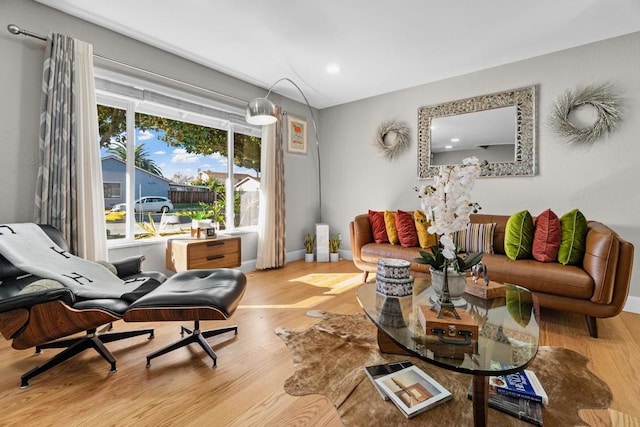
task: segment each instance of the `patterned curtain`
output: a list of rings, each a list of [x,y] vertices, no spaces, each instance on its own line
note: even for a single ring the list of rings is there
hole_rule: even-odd
[[[43,69],[39,148],[39,163],[36,187],[34,222],[53,225],[63,233],[70,246],[71,252],[87,259],[107,259],[102,178],[98,147],[97,110],[93,72],[93,62],[92,45],[60,34],[52,33],[48,38]]]
[[[285,203],[284,178],[283,135],[282,131],[283,115],[281,107],[277,107],[278,121],[273,125],[263,127],[262,146],[261,156],[263,172],[261,176],[261,197],[259,209],[259,230],[256,269],[262,269],[277,268],[285,265]]]

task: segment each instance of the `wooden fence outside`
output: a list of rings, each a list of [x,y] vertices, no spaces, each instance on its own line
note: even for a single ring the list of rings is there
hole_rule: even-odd
[[[170,199],[174,205],[185,204],[196,204],[202,202],[210,204],[215,202],[216,198],[216,192],[208,191],[169,191],[168,195]]]

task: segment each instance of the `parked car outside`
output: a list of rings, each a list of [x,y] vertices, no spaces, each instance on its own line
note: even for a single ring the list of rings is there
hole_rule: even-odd
[[[166,197],[154,196],[146,196],[135,201],[134,208],[135,212],[159,212],[166,213],[173,210],[173,205],[170,199]],[[112,212],[126,211],[126,203],[121,203],[113,206],[111,210]]]

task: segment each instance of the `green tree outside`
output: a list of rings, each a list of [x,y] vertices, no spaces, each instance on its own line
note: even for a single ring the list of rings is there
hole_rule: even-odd
[[[170,146],[184,148],[188,153],[202,155],[210,155],[216,153],[228,158],[227,131],[151,115],[135,113],[136,127],[143,131],[150,130],[158,133],[159,138]],[[101,148],[108,148],[114,143],[126,146],[126,111],[115,107],[98,105],[98,114],[100,141]],[[237,133],[234,136],[234,150],[233,161],[236,166],[252,169],[260,175],[260,164],[261,138]]]

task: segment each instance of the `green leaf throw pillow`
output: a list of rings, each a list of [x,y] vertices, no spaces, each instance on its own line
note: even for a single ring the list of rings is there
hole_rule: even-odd
[[[516,213],[510,216],[507,222],[505,230],[504,249],[508,258],[512,260],[532,258],[532,249],[534,234],[534,226],[532,217],[528,211],[524,210]]]
[[[533,310],[533,303],[531,297],[531,293],[523,289],[512,286],[507,286],[506,293],[506,304],[508,312],[517,323],[524,328],[529,324]]]
[[[584,215],[577,209],[573,209],[560,218],[562,234],[558,255],[558,262],[564,265],[580,265],[584,257],[586,247],[587,221]]]

